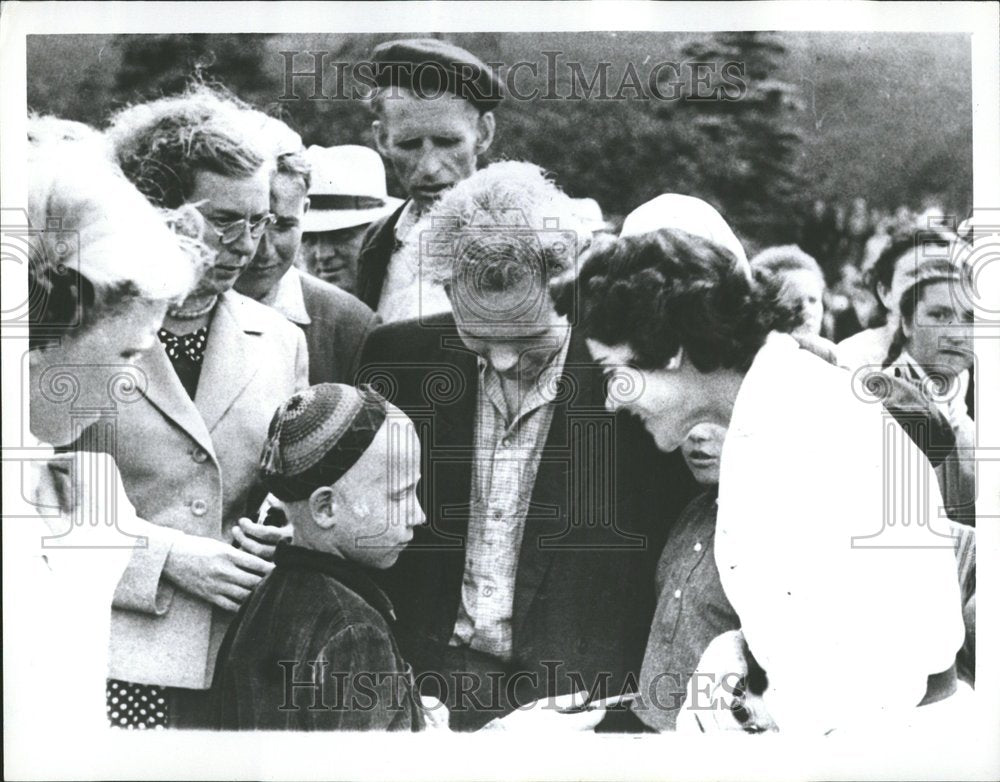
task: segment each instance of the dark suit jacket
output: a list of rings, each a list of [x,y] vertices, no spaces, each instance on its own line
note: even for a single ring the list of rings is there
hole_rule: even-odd
[[[518,704],[549,694],[594,687],[604,679],[608,692],[616,692],[639,672],[654,605],[653,570],[669,525],[693,494],[693,483],[678,453],[663,455],[635,417],[605,411],[602,371],[590,358],[581,335],[572,335],[560,394],[536,478],[519,557],[513,609],[513,659],[507,664],[475,651],[447,646],[457,618],[464,571],[478,374],[476,356],[463,346],[450,313],[420,323],[409,321],[377,327],[366,344],[357,380],[373,383],[413,419],[421,438],[423,455],[421,501],[428,519],[383,581],[398,613],[397,638],[425,693],[436,694],[446,686],[453,728],[473,729]],[[462,684],[454,677],[462,671],[482,677]],[[472,688],[479,704],[456,691]]]
[[[309,381],[311,385],[322,383],[350,383],[357,367],[365,339],[378,322],[374,313],[354,296],[331,284],[305,273],[300,273],[305,309],[312,322],[303,326],[309,355]]]
[[[364,235],[357,263],[357,276],[356,289],[358,298],[374,311],[378,306],[391,257],[395,247],[395,227],[409,199],[392,213],[371,224]]]

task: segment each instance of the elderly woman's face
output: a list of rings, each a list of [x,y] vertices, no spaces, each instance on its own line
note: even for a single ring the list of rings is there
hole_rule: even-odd
[[[114,412],[118,403],[125,403],[145,387],[146,375],[134,365],[137,359],[157,341],[156,333],[166,313],[166,304],[133,299],[84,328],[74,330],[57,345],[32,351],[29,355],[30,398],[30,424],[32,433],[41,440],[56,446],[70,444],[78,435],[80,429],[96,420],[101,411]]]
[[[210,225],[206,226],[204,237],[210,248],[217,253],[214,263],[206,272],[196,289],[197,293],[222,293],[229,290],[254,256],[260,239],[251,235],[251,226],[265,219],[270,212],[270,170],[265,166],[252,176],[243,178],[226,177],[206,170],[197,174],[189,202],[196,205]],[[213,229],[232,224],[244,220],[243,229],[234,241],[225,241]]]

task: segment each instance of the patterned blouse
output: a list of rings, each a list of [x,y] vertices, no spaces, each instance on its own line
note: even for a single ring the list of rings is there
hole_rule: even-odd
[[[158,337],[163,345],[174,369],[190,397],[194,399],[197,388],[207,340],[208,325],[187,334],[178,335],[163,328],[158,330]]]

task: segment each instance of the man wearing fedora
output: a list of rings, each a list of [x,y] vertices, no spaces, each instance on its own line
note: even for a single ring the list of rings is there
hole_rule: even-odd
[[[435,39],[392,40],[375,47],[372,59],[376,89],[370,103],[375,117],[372,128],[378,150],[390,163],[408,199],[391,214],[371,225],[364,237],[358,260],[357,295],[387,323],[451,310],[442,289],[422,282],[418,263],[398,250],[415,224],[444,191],[475,173],[479,157],[489,149],[495,134],[494,110],[502,98],[500,81],[487,65],[464,49]]]
[[[312,180],[309,190],[310,209],[304,215],[301,261],[310,273],[350,293],[355,293],[358,256],[365,231],[371,223],[392,213],[404,202],[387,195],[384,164],[378,154],[368,147],[353,145],[326,147],[313,145],[305,152],[312,171]]]
[[[275,218],[262,237],[253,260],[237,281],[235,288],[241,293],[271,307],[302,328],[305,334],[309,360],[309,383],[351,382],[363,343],[378,321],[373,312],[353,296],[324,281],[298,271],[293,264],[301,250],[304,221],[310,211],[309,189],[312,169],[298,134],[276,119],[266,118],[263,129],[272,139],[277,165],[270,184],[270,208]]]

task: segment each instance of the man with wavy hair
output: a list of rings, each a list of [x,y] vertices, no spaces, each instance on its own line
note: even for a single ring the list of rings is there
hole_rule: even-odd
[[[403,249],[445,293],[452,312],[379,327],[366,343],[359,380],[383,384],[389,398],[425,430],[423,500],[429,523],[416,531],[413,543],[387,575],[386,585],[399,617],[397,633],[403,652],[431,691],[449,704],[453,728],[473,729],[529,700],[584,689],[603,695],[634,689],[652,614],[652,568],[669,524],[690,494],[689,476],[678,457],[659,454],[636,420],[604,411],[605,385],[570,317],[557,313],[547,291],[551,279],[574,271],[579,250],[590,238],[576,229],[573,202],[532,163],[495,163],[456,185],[431,209]]]

